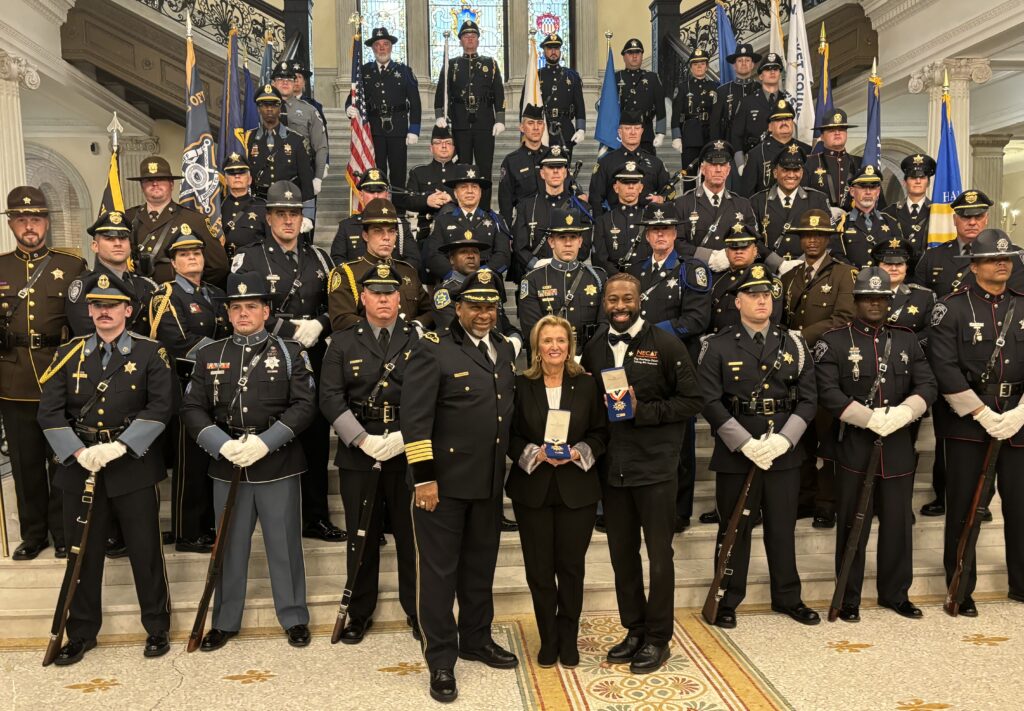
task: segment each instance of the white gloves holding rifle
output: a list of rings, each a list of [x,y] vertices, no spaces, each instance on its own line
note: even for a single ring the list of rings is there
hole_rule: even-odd
[[[397,431],[386,435],[377,435],[367,434],[358,445],[363,452],[376,461],[386,461],[404,452],[404,442],[401,432]]]
[[[116,441],[115,442],[103,443],[93,445],[87,448],[78,455],[78,462],[86,469],[92,472],[97,472],[109,463],[122,456],[127,452],[127,448],[123,443]]]
[[[759,439],[752,438],[740,448],[741,453],[749,459],[761,470],[768,471],[779,456],[788,452],[791,447],[789,440],[782,435],[774,433],[766,434]]]
[[[252,465],[269,454],[269,448],[258,436],[250,435],[243,439],[230,440],[220,447],[219,454],[236,466],[245,468]]]
[[[997,439],[1006,439],[1006,436],[999,436],[1005,431],[1002,427],[1003,415],[997,413],[987,406],[984,406],[980,411],[973,415],[973,419],[985,428],[986,432],[991,436]]]

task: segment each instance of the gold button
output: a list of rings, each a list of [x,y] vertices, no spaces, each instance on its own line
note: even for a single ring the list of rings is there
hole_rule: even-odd
[[[97,426],[102,427],[104,423],[102,421],[98,421],[100,422],[97,422]]]
[[[34,320],[34,315],[29,315],[29,319],[32,320]]]
[[[467,385],[465,388],[465,391],[469,391],[470,389]]]
[[[502,394],[498,394],[496,398],[500,400],[502,396],[500,395]]]
[[[98,414],[101,415],[105,414],[105,413],[104,409],[101,408],[97,410]]]
[[[500,423],[502,421],[502,417],[500,416],[499,415],[497,419]]]
[[[35,302],[34,301],[30,301],[29,304],[29,306],[35,306]]]
[[[137,389],[135,384],[133,384],[130,386],[132,390],[133,390]]]
[[[449,449],[450,453],[454,453],[454,449],[452,448]]]

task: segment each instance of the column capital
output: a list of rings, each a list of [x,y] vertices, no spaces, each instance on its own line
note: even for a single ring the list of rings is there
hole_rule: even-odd
[[[0,50],[0,80],[13,82],[32,90],[38,89],[41,83],[40,76],[36,67],[30,63],[23,57]]]
[[[970,144],[975,150],[975,155],[979,154],[979,149],[986,154],[1002,156],[1006,145],[1013,139],[1013,134],[1009,133],[989,133],[985,134],[974,134],[970,136]]]
[[[908,81],[908,91],[913,94],[918,94],[928,90],[936,90],[941,91],[947,71],[951,85],[955,82],[962,83],[972,82],[978,84],[985,84],[993,77],[989,58],[972,58],[958,57],[933,62],[912,73]]]
[[[156,136],[132,135],[119,137],[119,147],[122,156],[128,153],[142,154],[146,156],[159,154],[160,150],[159,138]],[[108,145],[112,151],[112,145],[108,139]]]

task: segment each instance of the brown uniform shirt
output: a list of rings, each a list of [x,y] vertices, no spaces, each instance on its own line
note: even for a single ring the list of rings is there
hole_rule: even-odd
[[[178,235],[183,232],[183,225],[188,225],[186,229],[204,242],[204,252],[205,266],[202,279],[219,287],[225,284],[229,266],[226,253],[222,245],[211,235],[204,217],[197,212],[172,201],[154,219],[149,214],[145,204],[129,208],[126,212],[126,219],[132,231],[133,255],[141,253],[152,255],[154,265],[154,273],[146,274],[159,284],[175,279],[168,250]],[[152,254],[164,235],[157,254]]]
[[[834,260],[830,254],[826,254],[817,270],[809,281],[810,264],[799,265],[781,277],[784,299],[784,322],[788,328],[801,331],[805,340],[811,348],[826,331],[849,324],[854,314],[853,288],[858,270],[850,265]]]
[[[387,260],[401,278],[399,314],[407,323],[416,320],[428,330],[433,324],[433,300],[419,279],[416,268],[406,262],[395,259],[384,260],[367,254],[333,269],[328,280],[328,306],[330,319],[333,330],[338,331],[348,328],[366,314],[359,298],[360,287],[359,283],[366,271]]]

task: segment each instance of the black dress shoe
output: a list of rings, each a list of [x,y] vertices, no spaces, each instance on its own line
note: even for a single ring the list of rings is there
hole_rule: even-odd
[[[231,638],[237,635],[238,631],[227,631],[211,628],[203,638],[200,645],[200,650],[204,652],[211,652],[222,648],[227,642]]]
[[[561,643],[558,655],[560,665],[564,668],[569,669],[577,667],[581,661],[575,637],[571,642],[565,643]]]
[[[35,559],[40,554],[42,550],[46,549],[49,545],[48,541],[40,542],[23,542],[15,551],[12,556],[12,559],[18,561],[26,561]]]
[[[372,627],[373,619],[370,618],[364,621],[350,617],[341,635],[340,642],[347,644],[357,644],[362,641],[367,631]]]
[[[981,518],[982,522],[993,522],[993,516],[990,509],[987,507],[985,507]]]
[[[323,519],[318,521],[308,524],[303,528],[302,535],[305,538],[315,538],[327,542],[342,542],[348,539],[346,532],[340,529],[327,519]]]
[[[515,521],[502,516],[501,527],[501,533],[510,532],[515,532],[519,529],[518,525]]]
[[[921,610],[908,600],[905,600],[895,605],[879,602],[880,606],[890,609],[902,616],[911,619],[920,619],[924,616]]]
[[[699,517],[699,522],[703,524],[715,524],[719,523],[719,518],[717,510],[713,510],[701,514]]]
[[[414,616],[408,616],[406,621],[411,630],[413,638],[418,642],[422,642],[422,636],[418,621],[418,619]]]
[[[205,535],[194,538],[180,538],[175,543],[175,550],[181,552],[188,552],[205,554],[211,553],[214,541]]]
[[[605,523],[605,519],[603,515],[598,515],[595,520],[594,526],[595,530],[601,533],[607,533],[607,531]]]
[[[762,513],[758,509],[758,511],[754,513],[751,519],[750,527],[756,527],[762,525],[763,521]]]
[[[176,543],[176,538],[173,532],[169,531],[165,531],[161,533],[163,545],[170,545]]]
[[[933,501],[923,505],[920,510],[921,515],[929,517],[935,517],[944,515],[946,510],[944,502],[938,498]]]
[[[294,647],[304,647],[309,645],[311,637],[308,626],[304,624],[298,624],[287,629],[286,632],[289,644]]]
[[[622,663],[630,661],[643,645],[645,639],[641,636],[632,636],[628,635],[620,642],[609,649],[606,658],[609,663]]]
[[[68,550],[65,544],[56,544],[54,552],[55,558],[60,559],[66,559],[68,556]]]
[[[840,610],[838,614],[839,619],[845,622],[855,623],[860,621],[859,606],[851,605],[844,605]]]
[[[105,544],[105,556],[109,559],[116,559],[126,557],[128,554],[127,547],[123,538],[107,538]]]
[[[69,666],[78,663],[84,657],[85,653],[96,647],[96,639],[84,640],[70,639],[62,648],[54,660],[54,664],[58,666]]]
[[[1020,602],[1024,602],[1024,595],[1010,591],[1008,594],[1008,598],[1015,601]]]
[[[144,657],[157,657],[162,656],[170,650],[169,636],[167,631],[163,631],[157,634],[148,636],[144,648]]]
[[[452,669],[437,669],[431,671],[430,684],[430,694],[433,699],[439,702],[448,703],[455,701],[458,696],[457,683]]]
[[[726,629],[733,629],[737,627],[737,622],[734,608],[723,607],[719,607],[715,618],[714,625]]]
[[[636,674],[643,674],[655,671],[665,664],[670,657],[669,644],[659,645],[647,643],[635,654],[630,663],[630,672]]]
[[[978,612],[977,607],[972,597],[968,596],[959,607],[958,614],[971,618],[975,618],[978,617]]]
[[[836,519],[835,514],[819,511],[814,514],[812,525],[813,528],[822,529],[830,529],[835,527]]]
[[[685,531],[690,525],[690,520],[691,519],[677,516],[674,523],[674,533],[681,533]]]
[[[807,625],[816,625],[820,623],[820,617],[817,612],[809,608],[802,602],[790,608],[785,608],[772,604],[771,610],[787,615],[799,623]]]
[[[504,649],[496,643],[492,641],[482,647],[474,650],[460,650],[458,656],[462,659],[481,662],[490,667],[498,669],[508,669],[518,667],[519,661],[516,655]]]
[[[558,650],[552,647],[546,647],[542,644],[537,656],[537,663],[540,668],[550,668],[554,666],[558,660],[559,657]]]

